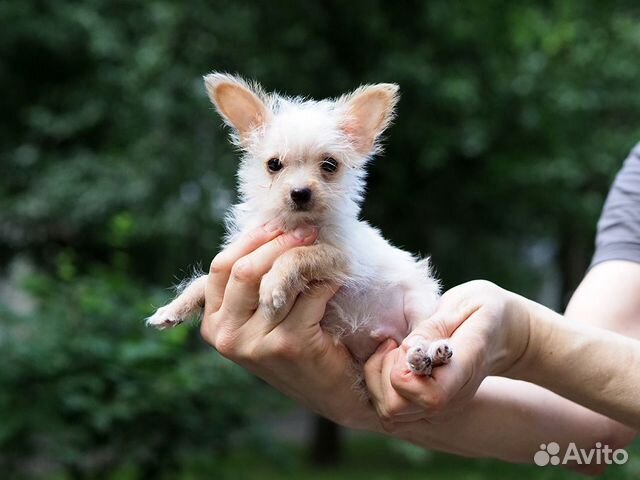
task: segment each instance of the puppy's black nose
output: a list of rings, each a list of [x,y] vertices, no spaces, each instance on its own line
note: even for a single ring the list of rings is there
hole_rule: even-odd
[[[311,199],[312,193],[309,188],[301,188],[297,189],[291,189],[290,196],[295,205],[299,207],[302,207],[308,204]]]

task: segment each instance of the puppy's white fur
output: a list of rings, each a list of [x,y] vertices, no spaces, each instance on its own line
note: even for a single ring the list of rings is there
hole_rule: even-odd
[[[240,202],[231,209],[227,219],[227,245],[243,233],[276,218],[285,232],[306,225],[316,225],[320,231],[315,246],[297,248],[278,259],[269,273],[263,277],[260,293],[262,308],[270,315],[311,282],[337,282],[343,285],[328,305],[322,324],[338,340],[344,342],[359,362],[364,362],[384,339],[393,337],[399,344],[415,326],[434,311],[439,295],[439,284],[430,271],[429,263],[391,245],[378,230],[358,218],[365,188],[366,164],[380,149],[380,136],[393,119],[399,88],[393,84],[367,85],[337,99],[317,101],[265,93],[259,86],[230,75],[215,73],[205,77],[207,92],[218,111],[232,130],[232,140],[242,152],[238,178]],[[182,323],[190,313],[200,308],[204,300],[204,277],[200,277],[187,287],[175,300],[148,319],[148,323],[161,328]],[[419,342],[408,351],[408,364],[415,373],[429,374],[432,367],[447,362],[452,353],[449,346],[441,341],[430,345]],[[291,192],[296,189],[308,189],[312,199],[302,207],[293,201]],[[269,159],[277,159],[281,167],[277,172],[270,170]],[[335,172],[325,170],[327,160],[338,166]]]

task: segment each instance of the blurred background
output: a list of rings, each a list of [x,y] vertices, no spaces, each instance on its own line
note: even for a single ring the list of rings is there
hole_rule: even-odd
[[[173,294],[169,288],[199,264],[206,267],[219,248],[224,210],[233,202],[237,158],[203,90],[202,75],[214,70],[236,72],[261,82],[267,89],[317,98],[340,95],[366,82],[395,82],[402,86],[398,120],[388,133],[386,153],[372,163],[364,216],[396,244],[431,256],[446,286],[483,277],[561,310],[584,273],[592,253],[595,225],[609,185],[629,150],[640,140],[640,5],[635,1],[602,2],[597,0],[533,1],[322,1],[86,0],[80,1],[6,0],[0,4],[0,408],[0,477],[73,479],[226,478],[406,479],[419,478],[575,478],[558,470],[463,459],[414,448],[376,436],[347,433],[311,416],[204,345],[197,328],[185,327],[161,333],[144,328],[143,319]],[[632,454],[628,465],[610,470],[607,478],[639,478],[640,456]]]

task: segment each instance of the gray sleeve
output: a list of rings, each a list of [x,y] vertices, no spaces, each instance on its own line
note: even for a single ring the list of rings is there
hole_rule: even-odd
[[[617,176],[608,195],[599,221],[596,242],[596,247],[591,266],[610,260],[626,260],[640,263],[640,143],[631,152]]]

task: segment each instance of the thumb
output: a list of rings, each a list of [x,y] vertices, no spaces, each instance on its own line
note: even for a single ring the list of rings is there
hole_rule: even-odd
[[[408,336],[404,340],[402,345],[405,350],[414,346],[418,343],[430,343],[434,340],[451,337],[458,328],[476,309],[474,305],[464,301],[460,296],[455,294],[454,289],[443,295],[436,310],[431,316],[427,317],[422,316],[418,309],[412,308],[410,304],[406,311],[406,319],[412,329]]]

